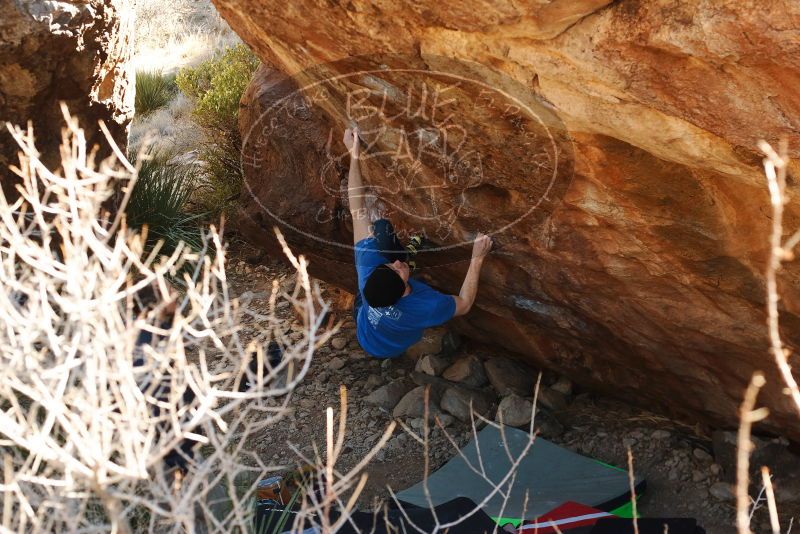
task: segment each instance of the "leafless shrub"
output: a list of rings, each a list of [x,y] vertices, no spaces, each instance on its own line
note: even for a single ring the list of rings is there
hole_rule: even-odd
[[[739,534],[750,534],[750,522],[753,514],[749,512],[751,501],[749,494],[749,470],[750,466],[749,459],[752,448],[751,431],[753,423],[763,419],[769,414],[766,408],[755,409],[756,399],[759,391],[765,384],[764,375],[755,372],[746,391],[744,399],[740,408],[740,421],[737,444],[736,503],[737,514],[736,521]],[[753,503],[753,513],[758,505],[758,499]]]
[[[294,386],[306,375],[314,349],[333,333],[323,330],[321,320],[327,308],[307,275],[305,259],[286,250],[299,275],[293,293],[279,295],[277,283],[273,288],[270,315],[260,343],[247,343],[241,335],[240,317],[246,307],[230,296],[225,277],[225,251],[214,227],[205,235],[202,255],[180,246],[170,257],[144,253],[145,236],[129,230],[120,214],[111,221],[102,211],[116,180],[128,181],[129,192],[137,173],[114,145],[116,157],[97,162],[76,122],[65,113],[68,127],[64,130],[60,170],[50,170],[39,160],[31,132],[8,126],[20,147],[20,165],[12,169],[22,180],[19,199],[11,204],[0,194],[0,453],[3,459],[2,532],[247,531],[252,520],[254,484],[271,468],[243,448],[250,435],[282,417]],[[277,299],[289,299],[303,318],[303,338],[293,343],[284,338],[274,313]],[[283,359],[268,364],[263,346],[273,340],[283,346]],[[149,305],[141,298],[152,287],[156,301]],[[179,281],[180,293],[169,281]]]
[[[797,412],[800,417],[800,390],[789,363],[790,349],[784,347],[780,334],[778,303],[780,298],[777,285],[777,276],[783,262],[794,260],[794,249],[800,240],[800,229],[787,240],[783,242],[783,223],[784,207],[788,200],[786,193],[788,158],[788,145],[785,139],[780,141],[778,151],[764,141],[759,142],[759,147],[766,156],[763,162],[772,208],[772,221],[770,237],[770,252],[765,273],[767,294],[767,321],[770,349],[782,379]],[[767,417],[769,411],[765,408],[755,408],[757,394],[766,383],[763,373],[755,372],[751,380],[741,406],[737,450],[736,502],[737,514],[737,527],[739,534],[751,534],[750,521],[764,494],[769,510],[772,533],[780,532],[776,503],[768,468],[762,465],[763,486],[760,495],[754,500],[749,497],[749,474],[752,443],[750,439],[752,424]],[[791,522],[787,532],[792,528]]]
[[[779,327],[777,276],[783,262],[794,259],[794,248],[800,241],[800,230],[796,231],[786,242],[782,241],[784,207],[788,200],[786,193],[786,186],[788,159],[788,146],[786,140],[782,140],[777,153],[767,142],[762,141],[759,146],[766,155],[764,166],[768,184],[773,214],[770,241],[770,254],[766,273],[768,325],[771,351],[783,379],[788,389],[798,415],[800,417],[800,389],[788,362],[790,350],[782,345]]]

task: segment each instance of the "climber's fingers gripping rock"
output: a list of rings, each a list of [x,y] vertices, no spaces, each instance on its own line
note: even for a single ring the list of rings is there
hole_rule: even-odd
[[[479,232],[476,237],[473,244],[472,258],[482,258],[489,252],[492,247],[493,242],[491,238],[487,235]]]
[[[359,139],[358,135],[359,135],[358,127],[345,129],[343,142],[350,153],[351,157],[358,160],[360,153]]]

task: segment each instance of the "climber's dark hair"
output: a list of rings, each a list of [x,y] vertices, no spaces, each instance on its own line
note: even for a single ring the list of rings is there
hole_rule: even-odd
[[[398,273],[386,265],[380,265],[371,273],[366,282],[363,291],[363,295],[368,304],[372,307],[379,308],[394,305],[403,295],[406,289],[406,285],[404,281]]]

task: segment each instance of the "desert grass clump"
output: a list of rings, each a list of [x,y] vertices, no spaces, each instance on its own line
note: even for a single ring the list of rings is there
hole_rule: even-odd
[[[148,115],[155,111],[168,105],[177,92],[177,88],[175,80],[175,75],[165,74],[159,71],[140,71],[136,73],[136,80],[135,113],[140,116]]]

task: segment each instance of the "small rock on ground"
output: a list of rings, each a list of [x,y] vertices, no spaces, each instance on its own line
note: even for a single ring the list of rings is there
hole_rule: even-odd
[[[731,485],[725,482],[717,482],[710,487],[709,491],[717,500],[722,501],[730,501],[734,499],[734,494]]]
[[[568,397],[572,394],[572,382],[565,377],[560,377],[550,388],[555,391],[564,395]]]
[[[443,395],[441,401],[441,408],[458,419],[465,422],[471,420],[471,411],[477,414],[486,415],[491,406],[490,402],[487,396],[477,393],[473,394],[465,389],[456,387],[451,387],[446,390]],[[469,408],[471,403],[472,409]]]
[[[485,364],[485,371],[489,381],[494,389],[500,394],[504,396],[511,393],[514,393],[520,396],[528,396],[533,394],[534,376],[533,370],[527,368],[518,362],[505,358],[491,358]]]
[[[672,434],[668,431],[659,429],[652,432],[651,437],[652,439],[657,440],[661,440],[669,438]]]
[[[423,355],[417,362],[415,369],[416,371],[433,376],[440,376],[444,370],[447,369],[451,362],[450,358],[444,357],[446,356],[431,354],[433,355]]]
[[[450,366],[445,370],[442,376],[447,380],[460,383],[474,387],[480,387],[487,383],[487,379],[483,364],[477,356],[473,355],[468,355],[458,359]]]
[[[701,462],[706,463],[710,463],[713,461],[713,457],[709,453],[704,450],[696,447],[693,451],[693,456]]]
[[[384,409],[388,411],[393,409],[413,387],[413,384],[406,380],[402,379],[398,379],[383,386],[374,391],[364,399],[365,402]]]
[[[364,388],[367,390],[371,390],[383,383],[383,378],[379,375],[370,375],[367,379],[364,384]]]
[[[404,417],[419,418],[425,416],[425,391],[429,389],[428,408],[428,418],[431,419],[436,416],[442,415],[439,406],[439,402],[441,398],[441,393],[439,388],[432,387],[418,386],[407,393],[398,403],[395,407],[392,413],[393,417],[398,418]]]
[[[568,406],[568,404],[566,396],[559,392],[547,387],[541,387],[539,391],[537,400],[540,405],[555,412],[564,411]]]
[[[496,421],[501,421],[507,425],[517,427],[528,425],[531,421],[533,404],[530,400],[522,398],[514,394],[510,394],[501,401],[497,412]]]

